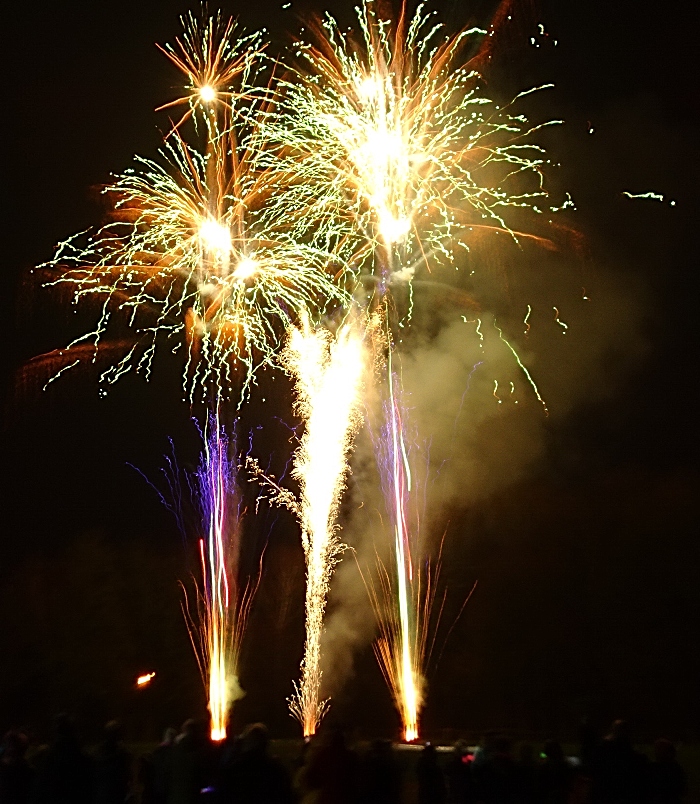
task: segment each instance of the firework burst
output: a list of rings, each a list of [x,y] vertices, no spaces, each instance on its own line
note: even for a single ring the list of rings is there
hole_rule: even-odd
[[[94,330],[77,339],[63,352],[68,363],[71,348],[89,342],[96,347],[109,334],[114,317],[133,331],[135,342],[123,357],[100,375],[103,383],[108,385],[133,368],[149,376],[158,345],[187,352],[184,386],[191,401],[198,397],[224,399],[239,391],[243,400],[259,366],[272,364],[289,326],[298,321],[302,311],[320,316],[329,309],[350,301],[343,283],[344,273],[327,249],[315,246],[309,233],[313,224],[303,210],[286,201],[279,175],[261,166],[260,156],[265,147],[256,118],[274,116],[275,112],[251,91],[246,96],[245,114],[223,132],[203,99],[191,95],[185,98],[196,121],[198,111],[208,124],[205,149],[193,148],[176,132],[166,140],[158,160],[137,158],[136,167],[116,177],[106,191],[114,202],[114,219],[94,234],[83,233],[61,243],[53,260],[44,266],[59,272],[51,284],[71,287],[75,302],[93,298],[100,310]],[[209,42],[219,29],[211,21],[199,39],[191,32],[180,45],[183,51],[209,43],[202,54],[180,59],[193,87],[216,71],[218,91],[242,71],[247,75],[247,65],[256,53]]]
[[[507,232],[517,239],[520,235],[507,223],[508,211],[525,206],[540,212],[546,197],[541,175],[547,156],[531,137],[540,128],[512,110],[514,101],[502,107],[483,95],[481,74],[459,60],[468,42],[487,32],[474,28],[449,37],[421,4],[410,21],[404,6],[396,22],[381,18],[375,3],[365,2],[358,10],[360,37],[341,31],[331,16],[316,28],[316,43],[297,43],[298,65],[291,79],[280,82],[282,116],[266,121],[266,137],[279,146],[277,169],[287,175],[295,193],[308,197],[309,212],[318,220],[316,230],[325,243],[331,238],[346,261],[357,269],[410,278],[420,262],[453,262],[455,245],[468,248],[469,234],[482,228]]]
[[[253,76],[260,68],[263,44],[261,35],[257,32],[238,35],[236,23],[231,19],[226,19],[218,12],[207,19],[200,20],[192,12],[181,18],[184,34],[176,39],[174,44],[156,45],[185,76],[184,94],[159,107],[157,111],[184,106],[188,107],[173,127],[174,132],[187,120],[192,118],[196,125],[201,119],[207,126],[210,134],[219,129],[219,112],[224,111],[223,119],[227,119],[237,111],[237,102],[249,100],[253,91]]]

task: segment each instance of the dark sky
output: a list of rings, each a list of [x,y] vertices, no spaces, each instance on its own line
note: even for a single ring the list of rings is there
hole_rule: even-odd
[[[700,713],[691,691],[700,674],[697,512],[697,129],[700,94],[695,63],[697,20],[680,1],[660,5],[596,2],[522,4],[496,47],[488,82],[506,94],[548,80],[557,87],[533,112],[567,121],[547,140],[561,167],[552,181],[571,191],[578,209],[565,220],[582,236],[560,262],[572,271],[562,288],[590,293],[592,331],[570,304],[571,351],[538,340],[543,383],[551,390],[552,419],[538,426],[538,458],[506,482],[484,482],[481,493],[452,496],[439,517],[447,531],[444,579],[451,591],[447,625],[475,580],[480,584],[432,672],[425,718],[429,731],[506,726],[539,733],[570,730],[585,713],[603,721],[626,715],[645,733],[699,733]],[[153,43],[174,40],[186,2],[16,3],[5,23],[4,262],[8,335],[3,356],[4,414],[3,534],[0,543],[0,643],[8,648],[0,673],[0,730],[11,723],[39,729],[49,713],[69,707],[90,724],[119,714],[136,730],[157,729],[202,708],[201,691],[179,608],[178,578],[186,578],[192,551],[130,462],[155,478],[171,436],[184,463],[195,461],[198,442],[173,359],[159,362],[152,382],[129,375],[100,400],[95,372],[84,371],[42,393],[43,379],[20,369],[31,357],[61,346],[89,325],[89,311],[75,314],[66,299],[41,288],[27,271],[50,256],[57,240],[101,220],[99,189],[136,154],[154,155],[166,120],[152,111],[171,94],[179,79]],[[278,733],[295,733],[283,704],[300,659],[303,567],[295,527],[288,514],[264,511],[251,527],[251,558],[267,544],[264,574],[244,653],[242,719],[266,719]],[[394,732],[392,707],[368,647],[358,651],[354,674],[335,695],[339,715],[368,734]],[[222,5],[249,27],[269,26],[278,42],[299,23],[278,1]],[[242,430],[264,423],[256,444],[282,466],[289,446],[286,426],[252,407]],[[489,3],[435,3],[452,26],[488,19]],[[130,687],[134,676],[154,667],[159,683],[138,698]],[[276,411],[288,420],[288,389],[267,379],[260,394],[278,394]],[[622,190],[662,192],[665,202],[626,199]],[[509,282],[505,306],[528,296],[524,283]],[[590,363],[591,394],[583,390],[587,372],[570,368],[583,354]],[[334,0],[325,7],[351,21],[351,3]],[[545,298],[546,270],[533,286],[534,297]]]

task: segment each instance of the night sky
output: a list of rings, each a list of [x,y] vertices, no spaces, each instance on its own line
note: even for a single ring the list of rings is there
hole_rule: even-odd
[[[488,277],[481,285],[457,284],[499,318],[521,348],[551,411],[548,418],[522,384],[519,410],[481,394],[494,372],[470,390],[454,375],[444,394],[467,394],[464,416],[445,408],[445,422],[429,415],[441,393],[440,358],[455,353],[455,306],[443,305],[429,328],[434,303],[418,294],[416,330],[407,345],[406,371],[415,381],[416,420],[439,454],[449,429],[452,443],[429,517],[433,548],[445,533],[442,576],[449,594],[429,671],[425,731],[436,736],[502,727],[529,734],[570,734],[584,715],[604,724],[628,716],[640,735],[699,734],[700,624],[697,391],[697,128],[700,93],[694,56],[699,19],[689,17],[688,3],[531,3],[522,1],[498,35],[486,77],[491,94],[504,96],[549,80],[556,85],[526,106],[532,119],[561,118],[566,122],[543,135],[558,167],[551,175],[552,192],[570,191],[578,208],[559,219],[573,231],[556,255],[529,249],[477,249],[467,258]],[[75,312],[66,295],[45,289],[30,267],[50,258],[58,240],[105,219],[100,189],[137,154],[154,156],[168,121],[153,109],[173,97],[180,78],[153,43],[173,41],[188,3],[157,0],[93,3],[69,1],[55,4],[15,4],[5,22],[4,270],[8,337],[3,355],[3,494],[0,560],[0,730],[15,724],[40,734],[53,712],[77,713],[87,734],[110,717],[121,717],[136,736],[204,712],[204,698],[180,609],[180,581],[194,571],[192,548],[138,470],[157,483],[170,442],[184,467],[196,463],[199,443],[190,407],[182,401],[179,357],[161,354],[150,382],[129,374],[100,399],[96,370],[75,371],[41,392],[49,372],[29,359],[64,345],[94,321],[89,307]],[[244,647],[239,721],[265,720],[279,736],[298,733],[284,702],[297,675],[303,640],[303,564],[297,528],[290,514],[263,506],[249,522],[245,558],[252,570],[265,548],[262,578]],[[398,724],[365,632],[349,616],[343,667],[332,690],[337,718],[364,735],[395,735]],[[290,389],[283,377],[263,377],[239,426],[240,439],[280,474],[290,454]],[[261,0],[221,6],[249,28],[267,26],[278,51],[298,28],[300,5]],[[492,3],[435,2],[450,29],[489,21]],[[357,546],[366,535],[355,513],[362,491],[359,467],[343,512],[346,541]],[[349,558],[329,610],[342,625],[346,603],[357,599]],[[351,25],[352,2],[333,0],[307,8],[331,11]],[[523,342],[520,323],[527,303],[535,309],[531,341]],[[152,669],[159,674],[151,689],[135,693],[134,677]],[[663,193],[664,201],[628,199],[622,191]],[[550,310],[556,305],[570,328],[564,337]],[[476,591],[453,628],[456,615],[476,580]],[[245,482],[251,506],[257,490]]]

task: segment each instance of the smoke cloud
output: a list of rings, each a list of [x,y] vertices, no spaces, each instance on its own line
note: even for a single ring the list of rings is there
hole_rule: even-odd
[[[647,349],[639,330],[644,299],[629,278],[598,278],[590,290],[572,284],[580,277],[562,269],[547,278],[525,304],[515,301],[501,314],[464,309],[457,315],[453,306],[436,306],[434,293],[427,299],[417,298],[411,335],[398,345],[394,367],[401,378],[416,484],[424,554],[436,556],[451,513],[465,509],[546,466],[553,434],[574,410],[613,394]],[[377,377],[368,381],[365,425],[357,437],[343,519],[343,540],[350,546],[333,578],[323,643],[324,694],[335,694],[353,674],[353,655],[372,640],[376,631],[375,617],[365,584],[378,559],[390,559],[391,532],[377,472],[371,428],[378,429],[381,410]]]

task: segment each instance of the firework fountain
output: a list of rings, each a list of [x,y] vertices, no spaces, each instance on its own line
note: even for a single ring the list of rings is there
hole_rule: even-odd
[[[195,485],[207,536],[200,540],[202,579],[197,595],[197,617],[190,617],[191,632],[208,694],[213,740],[225,737],[225,720],[238,678],[237,658],[249,600],[237,581],[240,532],[234,468],[220,419],[220,407],[232,396],[239,406],[249,393],[257,368],[273,365],[287,331],[302,318],[351,302],[330,250],[313,244],[304,210],[290,205],[280,190],[277,174],[262,165],[259,157],[264,148],[260,120],[274,114],[266,89],[254,86],[262,60],[260,36],[235,37],[235,25],[217,15],[201,23],[191,16],[184,19],[185,35],[175,45],[161,48],[186,77],[185,94],[160,108],[185,110],[171,128],[157,160],[137,159],[136,167],[118,175],[106,190],[115,203],[114,219],[94,234],[82,233],[60,244],[54,259],[43,267],[58,274],[49,284],[72,287],[76,303],[87,298],[99,301],[101,311],[95,329],[64,349],[67,358],[85,342],[92,342],[96,353],[116,317],[136,334],[135,341],[123,358],[103,372],[100,380],[111,384],[132,367],[149,376],[158,344],[186,350],[184,385],[189,402],[203,401],[214,414],[206,419],[205,449]],[[190,144],[181,133],[188,120],[195,144]],[[305,486],[312,500],[316,487],[311,476]],[[300,383],[308,363],[301,360]],[[321,536],[309,537],[316,546]],[[314,395],[313,379],[307,393]]]
[[[428,620],[424,613],[430,586],[419,587],[405,512],[410,485],[410,471],[402,427],[403,411],[391,365],[394,326],[405,327],[412,307],[404,320],[390,321],[390,296],[395,285],[410,285],[417,271],[454,263],[456,246],[469,250],[469,239],[487,231],[506,233],[515,240],[533,236],[513,230],[505,220],[509,209],[526,207],[542,213],[546,196],[541,177],[547,155],[531,138],[540,127],[513,111],[513,104],[531,89],[502,107],[482,94],[483,79],[475,68],[458,60],[469,43],[488,32],[476,28],[448,37],[421,4],[410,20],[403,5],[396,22],[381,17],[375,3],[364,2],[358,10],[360,40],[342,31],[330,16],[314,27],[315,43],[297,42],[298,66],[290,79],[280,83],[282,117],[266,120],[266,135],[272,147],[267,156],[287,179],[289,191],[317,222],[314,229],[323,242],[332,242],[340,260],[374,290],[364,297],[383,336],[375,340],[375,361],[386,366],[385,444],[378,448],[379,469],[385,476],[386,503],[394,522],[395,612],[377,606],[381,635],[376,651],[399,710],[406,740],[417,739],[422,693],[422,665]]]
[[[390,511],[394,534],[394,577],[385,574],[384,579],[388,600],[393,601],[392,589],[396,590],[397,608],[375,606],[379,615],[381,634],[375,645],[377,655],[391,690],[402,721],[404,739],[409,742],[418,739],[419,714],[422,702],[421,662],[427,630],[417,621],[420,608],[419,577],[420,569],[415,566],[417,545],[411,538],[411,526],[407,513],[408,499],[412,489],[411,467],[405,442],[403,412],[395,389],[398,379],[389,364],[388,371],[389,396],[384,406],[385,423],[377,447],[378,462],[385,498]]]
[[[392,370],[392,355],[411,316],[414,276],[456,263],[455,252],[486,231],[504,233],[517,240],[532,237],[509,226],[509,212],[523,208],[549,213],[541,176],[547,155],[531,138],[539,128],[513,109],[515,101],[501,106],[484,96],[482,75],[461,54],[486,32],[475,28],[448,37],[421,4],[410,20],[403,5],[395,22],[384,19],[369,0],[358,9],[360,37],[342,31],[331,17],[315,27],[315,44],[297,42],[297,65],[282,78],[260,84],[267,61],[260,35],[239,36],[233,24],[217,15],[201,23],[187,16],[183,37],[161,49],[186,77],[184,93],[160,108],[179,111],[156,160],[140,159],[105,189],[114,201],[114,219],[98,231],[68,238],[45,268],[58,274],[48,283],[70,287],[75,300],[98,299],[100,311],[94,330],[68,345],[66,359],[89,343],[96,350],[115,328],[128,328],[135,337],[125,356],[100,375],[108,385],[132,368],[149,376],[158,345],[184,353],[184,391],[190,402],[204,401],[214,415],[207,419],[205,445],[197,482],[207,537],[200,541],[203,582],[197,599],[201,625],[194,640],[208,688],[214,739],[221,739],[249,598],[241,593],[237,579],[240,523],[235,471],[220,418],[221,405],[232,396],[239,407],[248,396],[259,367],[280,365],[294,378],[296,410],[305,425],[292,470],[301,490],[298,501],[276,488],[299,517],[307,568],[305,653],[290,707],[308,735],[314,732],[328,705],[321,697],[321,636],[330,578],[341,551],[337,520],[358,413],[362,372],[367,365],[383,366],[386,401],[378,463],[394,528],[391,607],[377,607],[381,635],[376,650],[394,695],[407,740],[417,738],[423,697],[423,661],[432,585],[420,583],[418,550],[405,513],[412,485],[399,378]],[[392,297],[398,285],[408,288],[408,311],[397,317]],[[342,308],[347,318],[332,331],[320,321]],[[503,339],[526,374],[515,350]]]
[[[302,329],[293,329],[284,359],[296,382],[296,411],[305,423],[305,430],[294,458],[293,474],[300,486],[299,512],[306,565],[306,638],[300,680],[290,701],[291,712],[301,723],[305,736],[313,735],[329,704],[321,698],[321,640],[326,601],[333,568],[343,548],[338,536],[337,515],[348,469],[348,456],[354,431],[358,423],[361,383],[365,359],[362,331],[350,322],[340,326],[334,337],[326,328],[311,329],[307,323]]]
[[[241,499],[236,477],[235,443],[231,444],[217,415],[210,417],[200,464],[194,478],[194,488],[201,513],[203,536],[199,541],[202,582],[197,588],[197,622],[193,623],[192,612],[186,611],[188,622],[195,626],[190,632],[205,686],[208,692],[212,739],[218,741],[226,737],[226,723],[231,704],[240,694],[238,674],[240,648],[253,590],[248,584],[241,590],[239,582],[239,566],[241,527]]]

